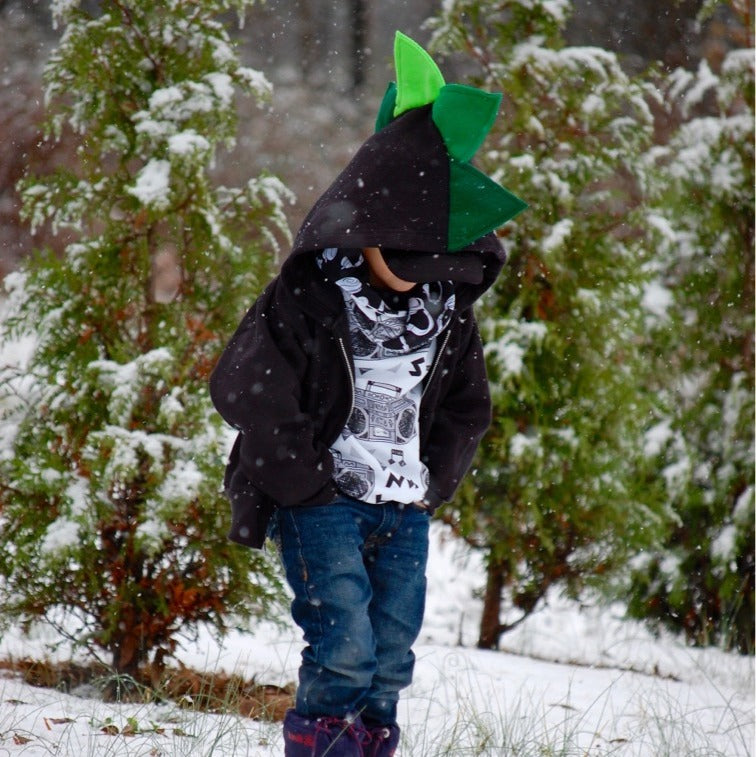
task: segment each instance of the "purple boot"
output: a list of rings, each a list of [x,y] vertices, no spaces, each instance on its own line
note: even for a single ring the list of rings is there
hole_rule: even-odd
[[[365,757],[393,757],[399,743],[400,735],[400,731],[399,726],[395,725],[373,727],[368,729],[369,738],[365,752]]]
[[[360,757],[373,753],[364,751],[371,748],[367,743],[369,737],[359,717],[354,722],[334,717],[304,718],[291,708],[286,714],[283,725],[285,750],[285,757]],[[383,751],[376,753],[383,755]]]

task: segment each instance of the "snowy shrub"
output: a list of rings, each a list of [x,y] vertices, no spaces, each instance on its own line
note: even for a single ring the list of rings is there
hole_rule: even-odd
[[[656,287],[666,293],[665,318],[651,320],[651,360],[655,360],[666,434],[653,448],[669,498],[680,518],[662,550],[648,552],[634,565],[631,612],[682,630],[695,643],[720,643],[743,652],[754,652],[754,215],[754,50],[730,51],[715,74],[704,61],[696,72],[674,71],[666,83],[668,108],[684,119],[667,144],[652,151],[649,219],[657,252]]]
[[[504,93],[504,104],[484,153],[483,168],[531,204],[529,210],[503,229],[502,241],[509,255],[509,269],[484,302],[480,314],[494,401],[494,421],[469,478],[444,518],[472,544],[486,552],[488,575],[479,645],[495,646],[503,632],[534,609],[551,585],[560,584],[572,592],[625,564],[628,556],[662,535],[672,514],[663,505],[660,486],[649,479],[643,436],[652,402],[643,388],[646,367],[640,353],[644,325],[642,303],[648,268],[640,201],[644,166],[639,158],[651,142],[653,121],[648,103],[654,90],[624,74],[615,55],[599,48],[565,46],[561,33],[572,6],[568,1],[449,0],[432,24],[436,49],[462,52],[480,65],[474,84]],[[501,611],[505,595],[511,612]]]
[[[275,571],[261,554],[236,547],[225,539],[230,515],[220,482],[229,439],[208,397],[207,380],[227,334],[270,273],[270,245],[288,233],[282,207],[290,194],[275,177],[257,177],[241,188],[213,187],[208,171],[217,148],[234,144],[236,90],[264,101],[270,88],[263,75],[241,66],[222,20],[230,9],[242,13],[252,0],[170,0],[103,0],[93,17],[72,0],[52,4],[56,22],[65,28],[45,72],[51,139],[70,129],[78,138],[77,163],[49,176],[27,176],[21,183],[25,216],[33,226],[50,223],[70,241],[62,260],[40,251],[21,273],[8,277],[9,310],[0,329],[0,347],[25,339],[34,345],[26,364],[0,366],[0,617],[27,624],[44,617],[92,649],[108,650],[117,672],[133,672],[152,655],[159,661],[175,648],[177,636],[206,621],[221,631],[231,621],[270,614],[282,594]],[[158,273],[167,260],[170,280]]]

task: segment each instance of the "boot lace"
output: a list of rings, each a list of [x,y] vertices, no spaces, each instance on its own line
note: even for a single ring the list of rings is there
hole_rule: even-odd
[[[343,737],[351,738],[357,746],[359,757],[367,757],[366,748],[373,739],[373,736],[363,727],[349,720],[336,717],[319,717],[316,722],[316,726],[315,731],[317,744],[317,734],[324,733],[330,738],[330,742],[327,748],[323,753],[323,757],[326,757],[339,739]]]

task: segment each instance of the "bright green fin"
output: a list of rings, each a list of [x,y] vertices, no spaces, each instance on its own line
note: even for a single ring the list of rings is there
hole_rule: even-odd
[[[408,110],[432,103],[445,83],[442,73],[431,57],[422,47],[409,37],[397,31],[395,36],[394,49],[394,56],[397,81],[397,95],[393,115],[397,117]]]
[[[441,90],[432,107],[432,117],[443,138],[450,155],[460,161],[469,161],[478,149],[493,125],[502,98],[500,94],[490,93],[461,84],[447,84]]]
[[[498,184],[467,162],[461,162],[452,158],[450,162],[450,204],[447,249],[451,252],[459,250],[510,220],[529,206],[525,202]]]
[[[393,113],[397,96],[397,87],[394,82],[390,82],[387,88],[381,103],[376,120],[375,127],[375,132],[379,131],[387,125],[393,120]]]
[[[450,252],[461,250],[513,218],[528,207],[526,203],[473,166],[469,162],[482,144],[493,125],[503,96],[460,84],[446,84],[441,71],[428,53],[409,37],[397,31],[394,43],[394,58],[397,82],[389,84],[380,106],[375,125],[377,133],[406,111],[432,104],[430,115],[443,141],[431,140],[427,147],[430,156],[444,150],[449,161],[449,211],[446,249]],[[395,136],[401,138],[401,128]]]

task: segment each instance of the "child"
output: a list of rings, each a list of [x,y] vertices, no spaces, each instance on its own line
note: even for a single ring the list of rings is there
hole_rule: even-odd
[[[399,32],[395,41],[397,84],[388,86],[374,133],[310,211],[281,270],[247,314],[220,359],[211,379],[211,395],[220,414],[239,431],[228,465],[224,484],[233,509],[230,539],[259,549],[268,533],[278,545],[293,595],[292,614],[308,645],[303,652],[295,707],[284,718],[286,756],[393,755],[400,737],[396,721],[398,693],[411,682],[414,658],[411,650],[423,618],[429,519],[436,509],[453,496],[490,421],[490,403],[482,347],[471,305],[493,283],[505,260],[493,230],[525,208],[525,204],[468,163],[492,125],[501,97],[456,84],[447,84],[427,52]]]

